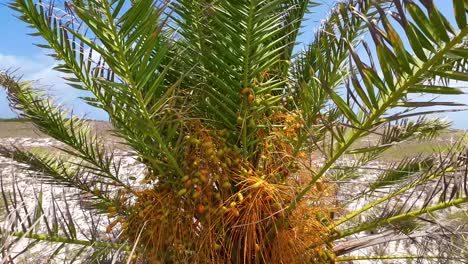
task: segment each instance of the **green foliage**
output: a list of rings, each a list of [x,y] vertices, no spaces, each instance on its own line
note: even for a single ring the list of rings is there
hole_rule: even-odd
[[[454,0],[452,17],[445,17],[431,0],[351,0],[338,2],[317,30],[311,43],[303,52],[294,52],[305,16],[318,5],[314,1],[300,0],[135,1],[107,0],[69,1],[62,6],[29,0],[14,0],[8,5],[46,43],[37,45],[48,50],[58,63],[55,69],[63,73],[71,88],[89,91],[92,95],[82,100],[107,112],[116,137],[131,150],[146,168],[140,185],[135,183],[136,176],[121,175],[119,160],[104,139],[94,132],[88,122],[70,114],[47,94],[34,88],[34,83],[21,81],[7,72],[0,74],[0,85],[6,88],[11,105],[44,133],[65,144],[56,154],[11,147],[0,147],[0,154],[27,165],[27,169],[38,173],[40,181],[73,189],[90,200],[86,209],[99,214],[107,213],[106,233],[119,234],[111,244],[97,236],[80,236],[67,201],[65,212],[48,214],[41,209],[44,202],[39,196],[34,216],[16,213],[16,218],[25,219],[0,232],[3,237],[28,237],[31,248],[42,242],[60,243],[52,258],[68,245],[82,247],[75,258],[99,261],[113,256],[137,263],[306,263],[327,263],[357,259],[407,259],[424,258],[428,260],[455,259],[460,234],[456,228],[442,226],[436,214],[468,203],[466,150],[462,142],[453,146],[445,153],[435,153],[430,157],[402,158],[373,178],[361,171],[387,151],[403,146],[411,140],[433,139],[450,126],[445,121],[423,117],[433,112],[425,107],[444,106],[454,110],[465,105],[451,102],[418,99],[413,95],[421,93],[437,96],[464,93],[453,85],[455,81],[467,81],[467,0]],[[416,250],[405,256],[343,256],[356,250],[403,239],[417,239],[419,245],[443,241],[448,233],[452,238],[445,249],[435,253]],[[3,196],[8,213],[28,209],[17,200],[24,195],[13,186],[13,191]],[[374,135],[377,139],[362,147],[358,142]],[[435,228],[451,230],[439,236],[429,234]],[[352,166],[342,166],[343,158],[354,156]],[[367,231],[378,231],[375,236],[354,237]],[[313,159],[319,155],[325,159],[322,165]],[[92,234],[99,232],[99,226],[93,225]],[[354,202],[360,206],[354,210],[348,210]]]

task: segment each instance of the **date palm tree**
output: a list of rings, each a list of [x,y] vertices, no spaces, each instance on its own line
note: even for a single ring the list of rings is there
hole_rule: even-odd
[[[32,82],[19,80],[10,71],[0,74],[0,83],[6,90],[12,107],[47,135],[63,143],[52,152],[9,146],[1,146],[1,154],[25,165],[35,181],[64,187],[67,191],[61,196],[52,194],[50,203],[43,199],[44,192],[37,191],[33,208],[18,185],[1,183],[6,219],[1,231],[3,256],[8,262],[39,247],[38,256],[101,263],[105,260],[140,263],[328,263],[364,260],[417,260],[448,263],[466,260],[466,234],[459,221],[451,221],[449,215],[463,215],[468,200],[467,155],[462,141],[437,154],[412,157],[395,157],[389,166],[367,171],[382,155],[416,140],[432,139],[450,126],[446,121],[425,117],[433,112],[432,106],[445,106],[452,110],[464,105],[419,97],[420,93],[437,96],[463,94],[456,82],[468,81],[467,16],[468,0],[443,1],[454,6],[450,15],[443,14],[433,0],[339,0],[315,32],[301,30],[305,17],[319,4],[306,0],[176,0],[172,1],[142,0],[73,0],[62,3],[27,0],[12,0],[8,6],[43,39],[38,46],[48,50],[58,63],[55,69],[62,73],[70,88],[88,91],[91,96],[80,99],[108,113],[113,137],[145,167],[143,172],[129,175],[122,172],[120,157],[104,136],[93,131],[92,123],[69,112]],[[313,40],[302,51],[296,47],[301,33]],[[73,206],[79,199],[84,221],[77,217]]]

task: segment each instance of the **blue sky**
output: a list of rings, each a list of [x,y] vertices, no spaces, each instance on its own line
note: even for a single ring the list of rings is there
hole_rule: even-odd
[[[57,97],[59,101],[68,107],[73,109],[74,113],[81,115],[85,115],[90,118],[104,120],[108,119],[106,115],[103,111],[87,105],[77,98],[83,95],[83,91],[76,90],[66,85],[57,72],[51,69],[55,63],[53,59],[47,56],[47,51],[32,45],[40,40],[26,34],[32,30],[26,27],[24,23],[17,19],[9,8],[5,6],[8,0],[0,0],[0,35],[3,36],[0,42],[0,70],[13,69],[25,79],[38,80],[38,85],[51,91],[51,93]],[[313,35],[313,27],[319,24],[320,19],[325,17],[333,0],[322,0],[323,5],[313,10],[315,13],[310,15],[303,34],[300,39],[306,43]],[[468,112],[447,113],[440,116],[446,117],[453,122],[455,128],[468,129]],[[5,92],[0,89],[0,118],[9,118],[17,116],[9,108]],[[441,8],[442,12],[450,17],[452,10],[451,0],[435,0],[436,4]],[[445,97],[440,100],[446,101],[447,100],[468,103],[468,95]],[[458,83],[457,86],[468,86],[467,84],[462,84]]]

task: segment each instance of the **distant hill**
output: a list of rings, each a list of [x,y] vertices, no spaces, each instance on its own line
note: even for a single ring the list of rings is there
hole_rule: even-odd
[[[418,141],[414,140],[403,143],[383,153],[380,158],[382,160],[387,160],[391,161],[395,158],[400,158],[405,156],[420,155],[424,155],[434,153],[435,149],[444,150],[448,150],[457,142],[463,138],[466,140],[464,144],[468,144],[468,131],[452,129],[449,129],[441,133],[443,134],[439,137],[429,141]],[[34,127],[32,123],[25,119],[0,119],[0,138],[10,137],[29,138],[45,138],[47,136]],[[108,134],[104,138],[110,142],[120,141],[116,138],[108,133],[112,128],[111,123],[103,121],[90,120],[98,134]],[[370,135],[362,139],[353,146],[357,148],[375,144],[378,137]]]
[[[42,133],[29,121],[26,119],[12,118],[10,119],[0,119],[0,138],[9,137],[22,137],[39,138],[46,137],[48,136]],[[104,133],[112,129],[110,122],[92,120],[89,122],[92,122],[94,127],[98,133]]]
[[[27,122],[27,119],[21,118],[0,118],[0,122]]]

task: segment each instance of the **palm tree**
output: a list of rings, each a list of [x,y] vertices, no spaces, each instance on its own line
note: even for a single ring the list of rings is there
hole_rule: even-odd
[[[171,1],[77,0],[46,4],[42,1],[14,0],[9,5],[43,40],[39,46],[48,50],[59,63],[55,69],[63,73],[71,88],[88,91],[93,95],[81,98],[90,105],[106,111],[113,129],[112,133],[146,168],[142,175],[122,175],[118,157],[103,136],[93,131],[91,123],[73,115],[30,82],[17,79],[9,72],[0,74],[0,84],[5,87],[12,107],[50,137],[64,143],[54,153],[3,146],[0,154],[25,164],[39,181],[68,188],[62,197],[53,196],[49,212],[40,192],[36,196],[37,205],[32,209],[24,204],[21,189],[1,183],[6,213],[17,220],[0,230],[4,241],[29,241],[20,254],[46,243],[54,246],[37,254],[51,258],[66,255],[75,260],[99,262],[103,259],[141,263],[332,263],[341,261],[414,259],[446,263],[466,260],[465,232],[446,215],[453,215],[468,201],[466,152],[462,141],[437,155],[396,158],[392,164],[372,175],[364,171],[384,153],[414,140],[432,139],[450,126],[444,120],[427,118],[432,106],[459,107],[457,103],[428,100],[414,96],[421,93],[433,95],[462,94],[454,85],[455,81],[467,81],[467,0],[453,0],[453,13],[445,17],[431,0],[339,0],[314,34],[312,42],[302,51],[297,51],[298,38],[303,24],[306,14],[318,6],[315,2],[304,0],[178,0]],[[82,232],[70,206],[79,197],[84,200],[90,231]],[[403,253],[395,251],[400,241],[414,245]],[[12,256],[4,245],[2,251],[7,261]],[[377,253],[378,245],[385,245],[388,249]],[[349,165],[342,162],[352,157]]]

